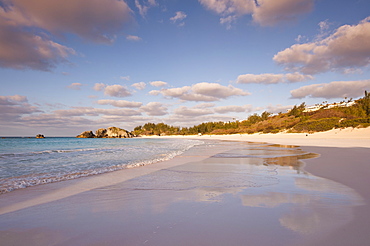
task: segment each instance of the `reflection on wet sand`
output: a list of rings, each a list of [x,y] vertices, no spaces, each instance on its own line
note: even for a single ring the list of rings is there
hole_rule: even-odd
[[[317,177],[304,172],[302,159],[314,158],[319,156],[313,153],[307,153],[294,146],[264,145],[257,144],[251,147],[241,148],[218,154],[202,162],[202,164],[197,163],[180,166],[167,170],[163,170],[149,177],[142,177],[135,182],[131,183],[136,189],[150,189],[191,190],[195,194],[191,197],[199,202],[222,202],[226,194],[230,194],[240,197],[243,206],[273,209],[282,206],[287,206],[286,210],[279,219],[281,225],[289,229],[302,234],[311,234],[333,225],[339,226],[349,221],[351,217],[351,206],[361,205],[361,197],[348,187],[327,179]],[[160,177],[164,178],[162,183]]]
[[[112,185],[89,190],[74,196],[37,207],[31,208],[32,213],[22,210],[4,215],[2,219],[12,228],[21,223],[24,228],[22,233],[18,233],[20,239],[31,231],[39,231],[40,237],[45,232],[37,228],[50,228],[51,232],[65,233],[56,237],[59,241],[49,239],[44,245],[59,243],[64,246],[72,242],[80,245],[99,244],[116,245],[123,241],[128,245],[286,245],[296,245],[294,240],[302,240],[304,236],[328,232],[350,221],[353,206],[360,205],[362,201],[361,197],[348,187],[332,181],[314,176],[304,171],[302,159],[317,157],[317,155],[307,153],[294,146],[283,146],[252,143],[216,142],[222,152],[205,159],[162,169]],[[58,218],[58,223],[51,221],[42,222],[36,219],[41,217]],[[272,232],[279,235],[279,240],[265,236]],[[7,239],[9,234],[1,234],[4,229],[0,224],[0,238]],[[198,148],[198,154],[206,151],[207,146],[203,146],[204,150]],[[97,236],[93,238],[82,237],[87,234]],[[188,155],[196,155],[190,151]],[[179,238],[184,237],[183,242]]]
[[[302,159],[317,157],[318,155],[305,152],[294,146],[275,146],[256,144],[254,145],[235,149],[215,155],[201,162],[193,163],[162,170],[150,175],[138,178],[125,185],[126,189],[148,190],[155,191],[162,190],[187,192],[186,196],[177,196],[175,200],[157,203],[164,207],[157,211],[165,211],[167,206],[180,201],[213,202],[222,203],[230,195],[240,198],[242,206],[264,208],[271,211],[275,209],[281,226],[301,234],[310,234],[315,233],[334,225],[338,226],[347,223],[351,217],[351,206],[361,205],[361,197],[349,188],[336,182],[308,174],[302,168],[303,164]],[[285,212],[280,212],[282,207]]]

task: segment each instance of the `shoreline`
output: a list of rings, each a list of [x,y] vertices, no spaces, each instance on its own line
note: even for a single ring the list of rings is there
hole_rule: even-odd
[[[370,192],[368,188],[370,173],[370,164],[369,159],[370,149],[370,127],[366,128],[355,128],[335,129],[325,132],[319,132],[312,134],[298,133],[258,134],[205,135],[199,136],[175,136],[179,138],[206,139],[214,139],[228,141],[241,141],[265,143],[289,146],[298,146],[303,150],[312,153],[319,154],[319,157],[302,160],[305,164],[303,168],[313,175],[331,180],[346,185],[362,196],[364,204],[354,207],[353,217],[352,221],[333,232],[321,238],[313,239],[301,245],[310,246],[314,244],[323,245],[342,246],[353,245],[360,246],[367,245],[370,241],[370,236],[368,232],[370,224]]]
[[[167,190],[166,185],[175,185],[178,181],[167,175],[169,171],[188,175],[186,181],[197,177],[190,170],[195,167],[206,164],[212,155],[237,148],[247,141],[260,147],[260,142],[296,146],[307,152],[321,154],[318,158],[304,160],[304,170],[316,176],[332,180],[348,187],[361,195],[364,203],[352,207],[352,220],[323,235],[307,237],[303,240],[288,245],[303,246],[315,244],[332,246],[343,245],[365,245],[370,241],[370,237],[367,232],[370,225],[370,193],[367,189],[370,172],[368,161],[369,129],[352,132],[353,139],[347,131],[339,133],[338,138],[330,138],[330,134],[316,134],[309,142],[306,135],[280,136],[242,136],[238,135],[216,136],[193,136],[188,138],[211,140],[223,140],[226,145],[215,145],[210,148],[202,150],[193,149],[170,160],[138,168],[127,169],[85,178],[37,186],[11,192],[0,196],[0,218],[11,224],[16,217],[20,221],[14,229],[0,230],[0,239],[13,245],[21,245],[22,240],[29,240],[31,245],[47,245],[53,242],[62,245],[91,245],[94,240],[101,240],[107,235],[86,237],[80,236],[99,231],[95,224],[97,219],[107,226],[117,222],[109,220],[109,215],[123,216],[124,220],[131,221],[133,228],[126,228],[131,236],[124,242],[128,245],[151,245],[151,237],[138,243],[144,233],[168,233],[181,224],[199,225],[198,217],[207,214],[207,219],[211,221],[214,215],[221,216],[223,225],[232,228],[245,228],[233,213],[235,203],[229,203],[230,209],[222,210],[225,214],[219,214],[220,205],[216,202],[203,205],[188,203],[197,201],[201,197],[212,200],[218,193],[217,189],[207,188],[207,192],[196,189],[195,197],[187,189]],[[222,245],[204,231],[201,237],[196,239],[204,245]],[[105,238],[107,245],[122,244],[120,231],[109,232],[113,238]],[[234,245],[239,245],[244,234],[240,231],[226,231],[227,235],[234,235]],[[187,233],[176,231],[171,239],[185,244]],[[138,180],[149,188],[130,189],[130,185]],[[60,235],[50,229],[57,225],[73,229],[56,229],[67,233]],[[176,224],[166,224],[173,216],[178,220]],[[209,223],[204,226],[217,229],[217,223]],[[172,201],[180,206],[174,210],[168,201]],[[159,182],[165,182],[163,188],[155,188]],[[151,224],[160,223],[155,229],[147,227]],[[257,234],[256,240],[262,240],[258,230],[254,228]],[[266,228],[270,227],[262,221],[257,223]],[[276,234],[280,229],[273,227],[271,233]],[[30,229],[25,229],[28,222],[33,221]],[[259,245],[273,245],[274,240]],[[74,222],[73,217],[80,218],[78,223]],[[235,219],[231,220],[226,214],[230,214]],[[186,228],[196,234],[192,227]],[[41,237],[45,238],[43,242],[37,241]],[[204,178],[208,183],[212,178]],[[201,214],[194,216],[194,211]],[[241,192],[237,188],[234,192]],[[172,217],[168,217],[168,210]],[[135,232],[134,228],[141,230]],[[136,216],[132,217],[132,211]],[[149,224],[143,228],[143,224]],[[89,210],[91,214],[86,214]]]
[[[287,133],[283,132],[274,134],[270,133],[264,134],[265,133],[245,134],[205,135],[191,135],[159,136],[145,136],[142,138],[180,138],[203,139],[211,139],[235,141],[264,142],[275,144],[288,145],[305,146],[328,147],[361,147],[370,148],[370,127],[366,128],[355,128],[335,129],[324,132],[317,132],[312,134],[304,133]]]

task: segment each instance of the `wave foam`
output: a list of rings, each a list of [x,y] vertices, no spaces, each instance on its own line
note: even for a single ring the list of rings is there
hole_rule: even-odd
[[[7,178],[0,180],[0,194],[8,193],[14,190],[20,189],[43,184],[47,184],[57,182],[69,180],[101,174],[130,168],[135,168],[153,164],[164,161],[172,159],[177,156],[180,155],[194,146],[203,144],[204,142],[196,140],[197,141],[187,141],[187,144],[185,146],[181,146],[181,149],[167,153],[162,157],[144,160],[132,161],[130,163],[126,163],[112,166],[74,172],[70,172],[50,173],[25,175],[11,178]],[[36,154],[57,153],[73,152],[84,151],[93,151],[98,149],[82,149],[78,150],[57,150],[34,152],[32,152]],[[102,148],[98,150],[108,150],[106,149]]]

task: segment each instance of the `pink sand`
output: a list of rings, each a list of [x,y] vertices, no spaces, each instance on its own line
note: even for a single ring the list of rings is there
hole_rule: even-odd
[[[37,186],[0,195],[0,241],[2,245],[263,245],[368,245],[370,241],[370,206],[369,175],[370,129],[347,129],[345,130],[309,135],[273,134],[263,135],[193,136],[198,139],[238,140],[240,142],[225,142],[212,147],[193,149],[174,159],[153,165],[96,176],[46,185]],[[305,159],[305,170],[319,177],[302,174],[293,179],[297,187],[304,187],[311,192],[332,191],[340,195],[353,196],[353,204],[333,204],[333,208],[325,205],[325,199],[318,200],[314,197],[298,193],[268,191],[260,193],[276,183],[276,178],[281,180],[277,183],[284,186],[284,175],[296,171],[285,166],[276,168],[257,164],[247,165],[243,159],[234,158],[208,158],[218,153],[235,153],[245,147],[243,141],[278,143],[286,145],[300,145],[303,151],[319,153],[320,157],[312,159]],[[299,163],[299,160],[286,158],[280,164],[287,162],[292,164]],[[260,172],[268,172],[268,176],[259,176]],[[283,175],[278,177],[273,176],[277,171]],[[256,143],[256,147],[265,145]],[[252,188],[261,185],[261,189]],[[286,185],[288,192],[291,186]],[[250,171],[255,175],[249,176]]]

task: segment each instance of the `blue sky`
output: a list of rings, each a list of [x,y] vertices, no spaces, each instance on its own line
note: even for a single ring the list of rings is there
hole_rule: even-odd
[[[176,126],[191,126],[208,121],[229,121],[234,119],[243,120],[252,114],[267,111],[274,113],[284,112],[288,109],[303,102],[310,106],[324,101],[338,102],[348,98],[356,99],[363,96],[365,90],[370,90],[370,2],[366,0],[349,1],[337,0],[181,0],[64,0],[2,0],[0,4],[0,136],[33,136],[39,133],[49,136],[74,136],[83,131],[115,126],[130,130],[147,122],[164,123]]]

